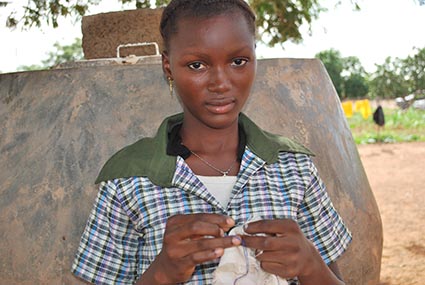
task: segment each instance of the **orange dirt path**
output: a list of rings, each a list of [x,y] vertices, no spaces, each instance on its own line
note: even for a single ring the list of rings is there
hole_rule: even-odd
[[[425,143],[379,144],[358,146],[359,153],[380,211],[384,230],[384,243],[381,272],[381,285],[402,285],[425,284]]]

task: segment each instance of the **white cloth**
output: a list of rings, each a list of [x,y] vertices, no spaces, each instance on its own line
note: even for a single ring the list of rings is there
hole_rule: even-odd
[[[224,255],[221,257],[219,265],[213,275],[213,285],[288,285],[288,282],[284,279],[280,278],[279,276],[268,273],[261,269],[260,262],[255,257],[255,250],[242,246],[238,246],[225,249]],[[242,225],[234,228],[230,231],[229,235],[241,235],[245,234]]]
[[[206,187],[209,192],[218,200],[223,207],[227,207],[228,202],[229,202],[232,190],[237,180],[237,176],[201,176],[199,175],[197,176]]]

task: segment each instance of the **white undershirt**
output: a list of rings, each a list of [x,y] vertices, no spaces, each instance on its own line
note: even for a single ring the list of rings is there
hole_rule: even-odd
[[[202,176],[198,175],[199,180],[205,185],[207,189],[220,203],[224,207],[226,207],[229,201],[232,190],[236,182],[237,176]]]

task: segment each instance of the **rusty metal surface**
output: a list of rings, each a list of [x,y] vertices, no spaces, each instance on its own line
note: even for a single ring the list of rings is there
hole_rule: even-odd
[[[117,150],[143,136],[152,135],[164,116],[175,113],[181,109],[176,98],[171,98],[159,63],[129,66],[102,66],[7,74],[0,74],[0,240],[0,284],[83,284],[70,274],[71,263],[97,190],[93,182],[103,163]],[[318,60],[272,59],[259,61],[257,77],[253,93],[244,111],[265,129],[299,140],[316,153],[315,161],[336,207],[353,233],[354,241],[341,260],[340,266],[348,285],[378,284],[382,249],[382,228],[379,212],[333,86],[322,65]]]
[[[163,8],[150,9],[140,9],[112,12],[86,16],[82,17],[82,45],[85,59],[108,58],[114,58],[117,54],[117,46],[125,44],[130,44],[146,42],[156,42],[159,46],[159,50],[163,51],[163,45],[162,38],[160,34],[159,25],[162,14]],[[121,49],[120,55],[124,56],[133,55],[139,56],[156,54],[154,46],[147,46],[145,47],[128,47]]]

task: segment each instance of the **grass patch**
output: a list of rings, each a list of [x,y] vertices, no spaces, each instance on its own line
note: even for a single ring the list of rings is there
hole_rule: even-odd
[[[410,108],[408,110],[388,109],[384,109],[385,121],[385,126],[378,131],[378,127],[374,122],[372,116],[365,120],[360,113],[355,113],[351,118],[347,118],[348,123],[354,138],[356,144],[365,144],[382,142],[385,143],[404,142],[425,141],[425,110],[421,110]]]

